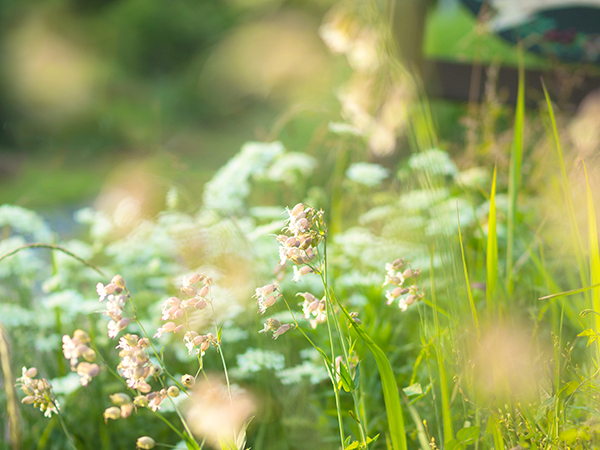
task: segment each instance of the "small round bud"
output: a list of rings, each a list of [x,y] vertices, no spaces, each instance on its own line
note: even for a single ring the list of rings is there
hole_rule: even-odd
[[[178,333],[179,333],[184,330],[184,326],[185,325],[182,324],[178,325],[178,326],[174,328],[173,333],[177,334]]]
[[[138,387],[139,391],[145,394],[149,393],[151,390],[151,386],[145,381],[140,381],[138,385]]]
[[[139,395],[141,396],[136,396],[133,403],[135,407],[144,407],[148,406],[149,401],[148,397],[144,395]]]
[[[110,418],[110,420],[116,420],[120,418],[121,416],[121,411],[119,407],[113,406],[106,409],[103,414],[104,420],[106,424]]]
[[[156,377],[160,376],[162,372],[162,368],[161,367],[157,365],[153,365],[150,370],[150,375],[154,377]]]
[[[34,367],[33,367],[26,370],[23,375],[27,377],[32,378],[36,376],[38,372],[36,368]]]
[[[167,394],[171,397],[178,397],[180,393],[180,391],[178,387],[176,386],[170,386],[167,391]]]
[[[89,336],[85,331],[78,329],[74,331],[73,338],[78,340],[83,344],[85,344],[91,341],[91,340]]]
[[[134,407],[133,403],[129,403],[121,405],[120,409],[121,413],[121,418],[124,419],[128,418],[128,417],[132,414]]]
[[[119,275],[115,275],[111,280],[111,283],[114,283],[120,291],[121,290],[125,289],[126,284],[124,279]]]
[[[138,437],[136,444],[136,449],[144,450],[148,450],[154,448],[155,446],[155,440],[148,436],[144,436],[139,438]]]
[[[411,278],[413,274],[413,272],[411,268],[407,268],[402,274],[403,278],[408,279],[406,278]]]
[[[195,379],[192,375],[186,374],[181,377],[181,381],[184,387],[185,386],[187,388],[192,388],[195,384]]]

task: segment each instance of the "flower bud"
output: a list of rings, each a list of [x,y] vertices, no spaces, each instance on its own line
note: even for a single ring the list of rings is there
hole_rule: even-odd
[[[402,274],[402,276],[404,279],[411,278],[413,274],[413,272],[411,268],[407,268]]]
[[[93,349],[89,348],[86,348],[83,353],[82,355],[85,360],[89,362],[93,362],[96,358],[96,353]]]
[[[21,403],[26,404],[33,404],[35,401],[35,397],[31,395],[29,395],[25,397],[21,400]]]
[[[151,390],[151,386],[144,380],[143,380],[138,383],[138,387],[139,391],[145,394],[149,393]]]
[[[78,329],[74,331],[73,338],[78,340],[83,344],[85,344],[91,341],[91,340],[89,336],[85,331]]]
[[[187,388],[192,388],[195,384],[195,379],[192,375],[186,374],[181,377],[181,381],[183,385]]]
[[[188,295],[189,297],[193,297],[197,295],[197,290],[194,288],[190,286],[183,286],[181,289],[181,291]]]
[[[111,401],[113,405],[118,406],[120,406],[124,404],[131,403],[131,399],[127,394],[123,393],[116,393],[109,396]]]
[[[154,448],[155,446],[155,440],[148,436],[144,436],[139,438],[138,437],[136,444],[136,449],[144,450],[148,450]]]
[[[120,406],[121,417],[122,419],[126,419],[127,418],[132,414],[134,407],[133,403],[127,403]]]
[[[181,302],[179,298],[175,297],[170,297],[167,301],[168,304],[174,306],[179,306]]]
[[[149,401],[148,397],[144,395],[139,395],[141,396],[136,396],[133,403],[135,407],[145,407],[148,405]]]
[[[178,325],[178,326],[174,328],[173,333],[177,334],[178,333],[179,333],[184,330],[184,326],[185,325],[182,324]]]
[[[182,309],[176,309],[174,312],[173,317],[174,319],[178,319],[182,317],[184,314],[184,310]]]
[[[294,206],[294,208],[290,211],[290,215],[293,216],[295,216],[299,214],[303,211],[304,211],[304,204],[302,203],[298,203],[298,204]]]
[[[175,322],[167,322],[161,327],[164,332],[172,332],[176,327],[177,326]]]
[[[106,424],[110,418],[110,420],[116,420],[120,418],[121,416],[121,411],[119,407],[113,406],[106,409],[103,414],[104,420]]]
[[[201,310],[205,308],[207,306],[207,302],[204,300],[199,300],[194,306],[194,308]]]
[[[122,290],[125,289],[126,284],[124,279],[119,275],[115,275],[111,280],[111,283],[115,284],[117,286],[118,290]]]
[[[180,391],[178,387],[176,386],[170,386],[167,391],[167,394],[171,397],[178,397],[180,393]]]
[[[38,372],[36,368],[34,367],[33,367],[26,370],[23,375],[26,377],[32,378],[36,376]]]
[[[188,284],[194,284],[200,280],[200,274],[196,273],[195,272],[188,280]]]
[[[199,295],[202,297],[206,298],[208,295],[210,290],[208,286],[205,286],[200,290]]]

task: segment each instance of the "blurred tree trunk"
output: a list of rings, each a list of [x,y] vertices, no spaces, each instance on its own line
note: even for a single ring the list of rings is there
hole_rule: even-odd
[[[423,46],[426,18],[428,10],[436,3],[436,0],[395,0],[393,24],[392,28],[400,58],[405,65],[407,69],[416,74],[421,74],[423,59]]]

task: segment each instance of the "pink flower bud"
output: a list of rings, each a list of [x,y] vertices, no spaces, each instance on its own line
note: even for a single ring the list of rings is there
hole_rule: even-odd
[[[199,295],[202,297],[206,298],[208,295],[210,290],[208,286],[205,286],[200,290]]]

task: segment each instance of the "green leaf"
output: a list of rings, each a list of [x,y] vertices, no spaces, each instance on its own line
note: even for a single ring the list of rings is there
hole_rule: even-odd
[[[339,366],[340,383],[346,392],[350,392],[355,391],[356,387],[353,380],[348,371],[346,365],[342,362]],[[339,388],[339,382],[338,384],[338,390]]]
[[[412,396],[419,395],[423,393],[422,387],[421,387],[420,383],[415,383],[405,388],[403,388],[404,393],[408,396]]]
[[[354,441],[343,450],[354,450],[359,448],[359,443],[358,441]]]
[[[465,449],[465,445],[456,439],[452,439],[447,442],[446,443],[444,447],[445,450],[461,450]]]
[[[385,404],[391,442],[393,450],[407,450],[406,435],[402,411],[397,384],[396,385],[395,376],[390,363],[385,354],[375,343],[372,339],[353,319],[345,308],[334,295],[333,291],[330,291],[331,298],[333,298],[342,312],[350,322],[353,328],[374,357],[380,376]]]
[[[457,433],[457,439],[463,443],[468,445],[473,443],[479,436],[479,430],[480,430],[478,426],[470,426],[472,427],[467,427],[460,429]]]

